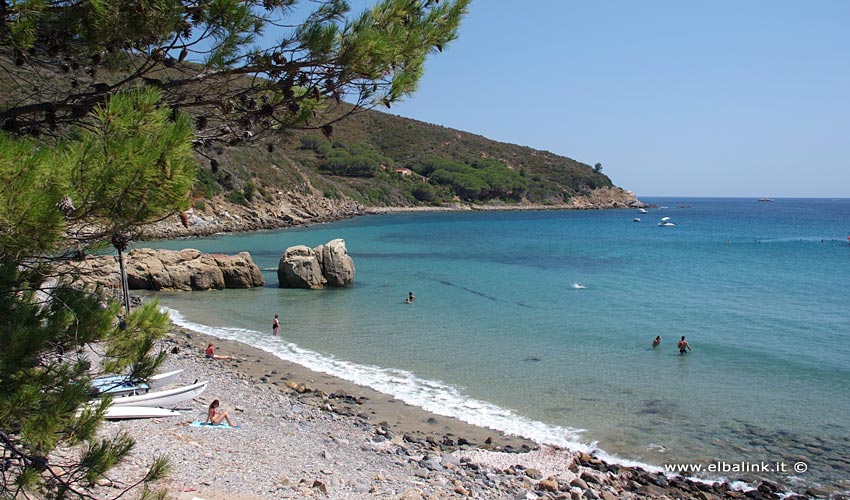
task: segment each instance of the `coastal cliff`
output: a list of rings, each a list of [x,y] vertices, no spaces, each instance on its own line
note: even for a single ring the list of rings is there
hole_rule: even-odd
[[[436,206],[365,206],[354,200],[328,198],[307,181],[297,190],[279,191],[273,195],[271,203],[261,199],[249,206],[232,203],[220,198],[206,201],[203,209],[193,208],[185,212],[185,226],[177,215],[146,227],[138,239],[167,239],[191,236],[203,236],[226,232],[244,232],[300,226],[341,220],[361,215],[414,211],[522,210],[590,210],[647,207],[632,192],[616,187],[601,187],[582,195],[573,196],[567,203],[548,204],[491,202],[484,204],[476,204],[459,202]]]

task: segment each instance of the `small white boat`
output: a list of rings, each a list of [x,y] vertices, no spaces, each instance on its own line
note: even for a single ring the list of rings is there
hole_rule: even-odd
[[[103,417],[108,420],[127,419],[152,418],[160,418],[167,417],[178,416],[181,414],[176,411],[162,408],[141,406],[113,406],[109,407]]]
[[[111,376],[97,378],[92,380],[92,397],[98,397],[108,395],[116,397],[121,397],[131,395],[143,394],[148,392],[149,388],[148,384],[141,382],[133,382],[128,380],[122,376]]]
[[[635,218],[634,217],[633,222],[641,222],[641,219],[639,218]]]
[[[150,389],[155,389],[166,386],[174,382],[179,376],[183,371],[183,369],[179,369],[173,371],[155,375],[151,377],[146,381]]]
[[[676,226],[676,224],[671,221],[669,217],[662,217],[658,223],[657,225],[659,226],[663,226],[670,227]]]
[[[97,396],[110,395],[115,397],[119,397],[143,394],[149,392],[149,390],[165,386],[175,381],[183,370],[179,369],[174,371],[158,374],[151,377],[146,381],[134,381],[124,376],[113,376],[99,377],[92,380],[93,395]]]
[[[184,401],[193,399],[202,393],[209,382],[207,381],[197,383],[168,390],[151,392],[139,395],[119,397],[113,400],[113,406],[133,406],[156,407],[163,407],[172,406]]]
[[[647,212],[648,211],[642,208],[640,208],[638,209],[639,213],[646,214]]]

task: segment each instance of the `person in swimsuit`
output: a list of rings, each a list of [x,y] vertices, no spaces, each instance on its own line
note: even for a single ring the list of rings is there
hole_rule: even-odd
[[[689,343],[685,340],[685,336],[682,336],[680,340],[677,344],[680,352],[680,355],[684,355],[687,351],[691,350]]]
[[[655,336],[657,337],[653,340],[652,345],[653,349],[655,349],[661,343],[662,339],[662,337],[660,336]]]
[[[278,314],[275,314],[273,321],[273,335],[277,336],[279,332],[280,327],[279,316]]]
[[[229,416],[228,412],[219,409],[220,402],[217,398],[209,406],[206,424],[217,425],[224,421],[231,427],[235,427],[235,426]]]
[[[232,356],[223,356],[215,354],[215,350],[214,345],[211,340],[205,350],[205,357],[209,359],[233,360]]]
[[[408,298],[408,302],[411,302],[415,300],[415,297],[413,293],[411,292],[409,292]]]

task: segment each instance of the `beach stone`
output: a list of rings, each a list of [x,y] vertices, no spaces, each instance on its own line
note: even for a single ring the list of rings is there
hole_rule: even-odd
[[[314,480],[313,485],[312,483],[312,488],[317,490],[326,495],[330,494],[329,493],[329,490],[327,485],[323,482],[319,480]]]
[[[599,494],[603,500],[617,500],[618,496],[608,491],[603,491]]]
[[[424,497],[420,491],[413,489],[408,489],[403,492],[399,498],[399,500],[423,500]]]
[[[440,471],[445,469],[441,464],[438,459],[430,459],[422,461],[422,465],[426,468],[433,471]]]
[[[596,491],[592,489],[588,489],[583,492],[582,497],[588,499],[593,500],[597,500],[600,498]]]
[[[583,490],[587,490],[589,487],[587,483],[581,478],[580,477],[578,478],[574,478],[571,482],[570,480],[570,485],[579,488]]]
[[[592,473],[585,471],[580,474],[580,479],[589,484],[603,484],[603,481],[596,475]]]
[[[537,469],[533,468],[530,468],[526,469],[525,473],[529,478],[536,479],[541,479],[543,478],[543,474]]]
[[[460,460],[454,455],[447,453],[441,454],[441,462],[443,466],[454,466],[459,467],[461,464]]]
[[[371,488],[368,484],[362,483],[356,483],[353,488],[355,492],[359,493],[364,494],[369,492]]]
[[[552,478],[541,480],[537,485],[537,489],[543,491],[555,492],[559,491],[559,485],[556,479]]]

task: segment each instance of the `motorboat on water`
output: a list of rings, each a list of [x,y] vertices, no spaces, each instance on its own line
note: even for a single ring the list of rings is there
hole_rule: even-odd
[[[647,212],[648,211],[642,208],[639,208],[638,211],[639,213],[646,214]]]
[[[671,218],[669,217],[664,217],[660,219],[660,221],[656,224],[659,226],[669,227],[673,227],[677,225],[669,219]]]
[[[641,222],[641,219],[636,217],[636,218],[633,219],[633,222]]]

